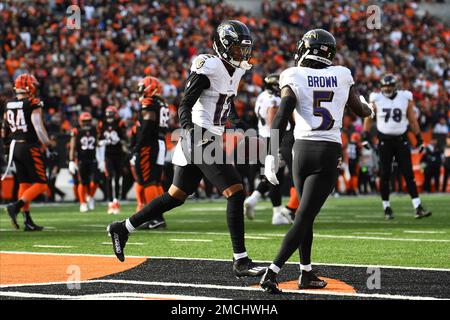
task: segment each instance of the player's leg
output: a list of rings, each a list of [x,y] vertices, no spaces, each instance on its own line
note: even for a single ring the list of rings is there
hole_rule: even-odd
[[[111,157],[106,157],[105,162],[106,169],[105,172],[105,183],[106,195],[108,203],[108,207],[107,212],[108,214],[112,214],[114,213],[113,198],[113,188],[112,184],[114,172],[114,170]]]
[[[296,250],[300,247],[301,251],[301,268],[302,272],[299,282],[299,287],[304,288],[323,288],[327,283],[320,280],[312,273],[311,264],[311,255],[313,223],[322,206],[333,189],[335,185],[338,173],[338,167],[341,157],[341,147],[339,144],[326,142],[314,143],[307,141],[297,140],[294,145],[293,176],[295,186],[302,200],[296,214],[293,226],[289,229],[284,238],[280,249],[277,256],[261,281],[261,285],[265,290],[277,293],[278,289],[274,283],[275,276]]]
[[[382,201],[383,208],[385,215],[386,219],[393,219],[393,214],[390,203],[389,199],[390,191],[390,180],[391,176],[392,164],[394,154],[395,144],[390,140],[381,140],[379,144],[380,168],[380,190]]]
[[[18,226],[16,218],[19,211],[25,207],[24,212],[24,222],[26,231],[41,231],[43,228],[35,224],[32,219],[29,210],[30,203],[38,196],[46,191],[48,187],[47,181],[45,164],[43,155],[38,145],[33,145],[22,143],[18,143],[15,147],[13,158],[17,167],[19,183],[29,183],[29,186],[22,185],[23,192],[17,201],[8,205],[6,209],[16,228],[18,228]]]
[[[183,167],[179,166],[175,166],[173,183],[167,192],[160,196],[154,199],[141,210],[126,220],[121,222],[115,222],[109,225],[107,229],[112,239],[113,245],[113,249],[117,257],[121,261],[125,261],[123,249],[128,239],[128,234],[136,230],[138,227],[147,222],[161,217],[164,213],[171,210],[176,207],[181,206],[189,195],[193,192],[202,178],[201,171],[194,165],[188,165]]]
[[[121,191],[121,182],[123,169],[122,161],[122,157],[120,155],[112,157],[113,161],[113,166],[114,175],[113,173],[114,181],[114,197],[113,201],[115,210],[114,213],[119,215],[120,211],[120,202],[119,202]]]
[[[415,218],[427,217],[431,215],[431,211],[425,210],[421,204],[421,201],[418,193],[413,171],[412,166],[410,147],[408,142],[405,137],[405,139],[403,142],[398,144],[398,148],[396,148],[395,153],[395,157],[398,163],[400,172],[402,173],[405,180],[408,192],[412,200],[412,204],[415,210]]]
[[[243,205],[244,207],[245,194],[240,176],[235,167],[230,164],[202,164],[198,166],[205,177],[211,181],[227,200],[227,207],[226,211],[227,217],[227,223],[231,239],[233,251],[233,260],[234,258],[233,269],[234,273],[237,277],[246,276],[260,276],[265,269],[252,262],[248,255],[245,246],[244,232],[245,232],[244,224]]]
[[[80,204],[80,212],[84,213],[88,211],[87,197],[88,193],[88,188],[90,181],[90,163],[85,161],[79,161],[78,166],[78,178],[79,182],[78,187],[78,196]]]
[[[285,168],[284,166],[278,170],[277,174],[277,178],[279,182],[279,185],[270,185],[270,191],[269,195],[272,205],[273,214],[272,215],[272,225],[284,225],[291,224],[293,220],[291,219],[290,214],[286,216],[282,214],[283,207],[282,204],[282,200],[281,187],[286,179],[284,174]]]

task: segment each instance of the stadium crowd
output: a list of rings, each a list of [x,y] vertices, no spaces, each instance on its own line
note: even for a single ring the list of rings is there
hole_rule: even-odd
[[[262,17],[249,17],[248,13],[218,1],[133,1],[123,0],[112,3],[108,1],[77,1],[81,9],[81,28],[77,30],[68,29],[66,9],[73,1],[39,1],[29,2],[3,1],[0,5],[0,87],[0,105],[13,94],[13,79],[25,72],[34,74],[40,83],[40,96],[44,103],[46,125],[51,136],[58,140],[60,160],[50,169],[55,176],[60,168],[68,166],[66,146],[70,132],[82,111],[88,111],[98,120],[103,118],[107,106],[113,105],[118,108],[121,119],[125,120],[129,130],[135,122],[139,103],[136,91],[138,80],[147,74],[159,78],[163,84],[163,95],[171,106],[170,129],[178,128],[177,109],[192,59],[199,53],[213,53],[210,36],[221,20],[233,18],[245,22],[253,32],[254,44],[252,62],[254,66],[244,77],[236,104],[238,114],[248,127],[256,127],[257,120],[253,109],[256,97],[261,92],[264,75],[281,71],[292,64],[296,44],[305,30],[313,27],[324,28],[334,34],[338,42],[338,49],[335,61],[350,68],[362,94],[367,97],[376,88],[382,74],[389,72],[398,75],[402,87],[413,92],[419,122],[429,144],[422,160],[422,171],[426,174],[424,188],[429,191],[446,191],[446,183],[431,185],[429,179],[445,169],[445,182],[450,172],[449,106],[450,102],[449,55],[450,29],[434,17],[417,15],[417,6],[413,3],[382,3],[381,29],[368,30],[367,25],[367,2],[339,1],[262,1]],[[362,129],[361,120],[349,113],[344,116],[343,138],[345,151],[353,141],[359,151],[357,160],[360,190],[346,177],[346,186],[339,191],[351,193],[374,191],[377,171],[376,150],[362,147],[359,134]]]

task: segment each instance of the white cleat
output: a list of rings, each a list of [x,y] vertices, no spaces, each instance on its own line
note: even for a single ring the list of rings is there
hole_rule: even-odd
[[[281,214],[282,208],[280,205],[279,207],[275,207],[273,208],[272,225],[287,225],[291,224],[290,220]]]
[[[293,222],[293,220],[291,214],[291,210],[287,209],[289,208],[283,207],[280,212],[282,216],[286,218],[289,222],[291,225]]]
[[[246,217],[250,220],[253,220],[255,217],[255,207],[251,202],[246,200],[244,203],[244,213]]]
[[[89,211],[88,205],[85,203],[81,203],[80,206],[80,211],[81,213],[85,213]]]
[[[93,210],[95,209],[95,201],[93,197],[88,196],[87,199],[88,205],[88,209],[92,211]]]

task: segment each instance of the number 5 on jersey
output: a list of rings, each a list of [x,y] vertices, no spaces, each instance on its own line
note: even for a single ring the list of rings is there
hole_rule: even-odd
[[[311,130],[330,130],[333,126],[335,121],[332,116],[329,110],[321,106],[321,102],[332,102],[334,95],[334,91],[313,91],[313,112],[314,116],[322,118],[322,122],[320,126]]]

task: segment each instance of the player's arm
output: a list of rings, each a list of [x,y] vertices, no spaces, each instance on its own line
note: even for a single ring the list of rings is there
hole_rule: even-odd
[[[284,86],[281,91],[281,101],[280,106],[277,111],[275,115],[271,121],[271,129],[278,130],[278,137],[279,141],[278,145],[281,145],[281,142],[286,130],[288,123],[290,120],[293,112],[295,108],[297,102],[297,98],[292,90],[289,86]],[[273,155],[274,154],[278,153],[278,150],[271,150]]]
[[[229,121],[234,125],[234,127],[243,129],[244,130],[248,129],[248,125],[243,121],[239,117],[236,110],[234,100],[234,95],[231,100],[230,107],[230,111],[228,117]]]
[[[375,113],[373,107],[365,101],[364,97],[358,94],[354,86],[351,86],[349,92],[349,96],[347,102],[347,106],[357,115],[364,118],[369,117],[373,117]]]
[[[363,132],[369,132],[372,126],[373,122],[373,121],[372,117],[366,117],[365,119],[364,117],[363,128]],[[373,102],[372,101],[372,106],[375,113],[376,113],[376,104]]]
[[[267,123],[270,128],[272,124],[276,114],[278,110],[278,105],[277,107],[275,100],[273,106],[269,107],[267,111]]]
[[[75,161],[76,151],[76,129],[73,129],[71,135],[69,146],[69,161],[71,162]]]
[[[36,133],[41,143],[48,147],[53,147],[57,144],[56,143],[50,139],[45,128],[43,121],[42,113],[42,109],[40,108],[36,108],[38,109],[33,110],[31,116],[31,120]]]
[[[407,116],[410,128],[414,135],[415,135],[417,142],[416,147],[421,147],[423,143],[423,140],[421,134],[420,127],[417,120],[416,115],[414,111],[413,104],[414,104],[412,100],[410,100],[408,104],[407,111]]]
[[[139,134],[137,134],[136,143],[132,152],[135,153],[139,150],[142,145],[144,140],[150,139],[157,136],[158,131],[158,127],[157,118],[156,112],[148,107],[143,106],[142,115],[142,120]]]
[[[281,101],[279,109],[276,114],[273,120],[271,127],[271,141],[269,149],[269,154],[266,156],[264,168],[264,174],[270,183],[274,185],[278,185],[279,183],[276,173],[278,172],[279,158],[278,154],[279,150],[272,148],[273,141],[278,138],[278,146],[280,146],[287,127],[287,125],[295,108],[297,102],[297,98],[295,94],[289,86],[284,86],[281,91]],[[273,135],[275,129],[278,131],[278,137]]]
[[[187,80],[185,91],[178,110],[179,115],[179,119],[181,127],[188,130],[193,128],[192,115],[192,109],[194,105],[200,96],[203,90],[210,88],[210,81],[207,76],[203,74],[199,74],[195,72],[191,72]]]

